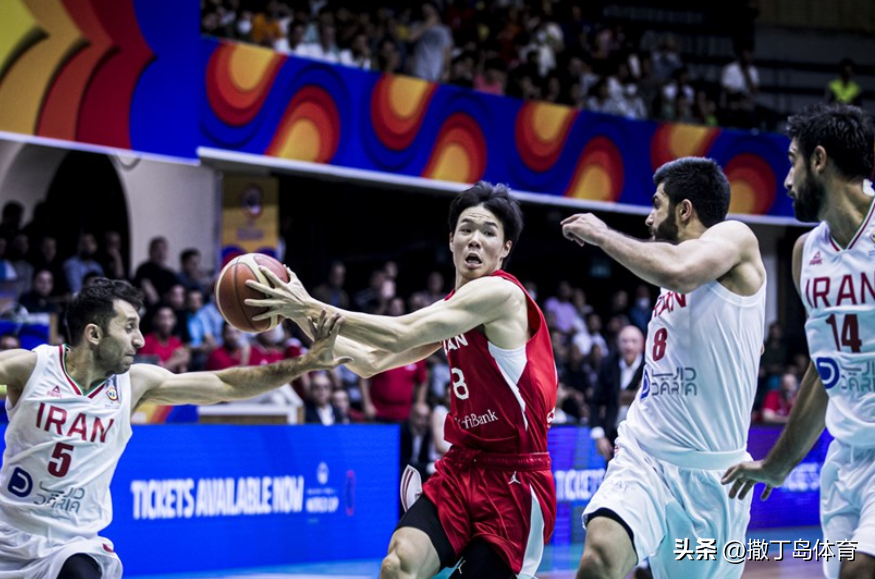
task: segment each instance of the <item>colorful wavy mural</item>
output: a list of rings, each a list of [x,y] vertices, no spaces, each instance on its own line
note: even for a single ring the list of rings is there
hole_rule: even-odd
[[[197,60],[199,8],[196,2],[178,2],[171,0],[3,0],[0,4],[0,130],[27,135],[51,138],[193,158],[197,139],[195,114],[200,86],[194,72],[200,66]],[[173,99],[157,95],[172,92]]]
[[[192,0],[5,0],[0,3],[0,131],[52,138],[195,159],[198,146],[457,183],[468,183],[481,179],[509,184],[512,189],[551,196],[646,207],[651,203],[653,170],[665,162],[683,155],[711,156],[725,168],[733,188],[732,212],[789,219],[793,214],[789,199],[779,191],[786,166],[787,137],[705,127],[636,121],[545,103],[525,102],[401,76],[385,75],[283,55],[264,48],[199,37],[199,2]]]
[[[519,101],[401,76],[377,74],[281,55],[262,48],[204,39],[202,56],[206,101],[200,115],[201,146],[458,183],[470,183],[480,179],[508,183],[512,189],[575,199],[649,207],[653,190],[652,175],[657,166],[681,156],[710,156],[725,168],[733,189],[732,213],[790,219],[792,210],[789,200],[778,191],[786,164],[787,137],[698,126],[636,121],[578,110],[554,104]]]

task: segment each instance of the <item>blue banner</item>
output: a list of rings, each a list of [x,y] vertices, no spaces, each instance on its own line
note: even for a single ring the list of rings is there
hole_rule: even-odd
[[[134,436],[118,467],[112,487],[115,520],[102,534],[113,541],[129,575],[216,570],[383,557],[398,519],[399,427],[382,425],[318,426],[245,426],[169,425],[135,428]],[[582,542],[584,534],[580,516],[605,477],[605,461],[597,452],[586,427],[556,426],[549,433],[548,442],[557,489],[558,512],[552,543],[559,546]],[[750,529],[819,525],[819,474],[831,437],[825,432],[811,452],[767,501],[753,500]],[[754,458],[763,458],[780,434],[780,428],[758,427],[751,430],[749,448]]]
[[[782,486],[773,490],[766,502],[759,499],[764,485],[756,485],[751,511],[750,529],[777,528],[820,525],[819,510],[820,486],[820,473],[829,445],[834,438],[825,431],[805,458],[789,475]],[[783,430],[783,426],[761,426],[751,429],[748,444],[749,451],[755,460],[763,459],[774,445]]]
[[[169,425],[138,427],[117,469],[112,486],[114,521],[102,534],[113,541],[128,575],[185,572],[278,565],[318,561],[383,557],[398,518],[399,434],[397,426],[370,425],[338,427],[308,426],[257,426]]]

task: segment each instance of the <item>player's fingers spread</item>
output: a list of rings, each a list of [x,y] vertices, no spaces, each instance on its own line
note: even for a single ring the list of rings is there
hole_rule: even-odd
[[[738,471],[738,466],[733,466],[728,469],[724,474],[720,482],[725,485],[730,483],[736,480]]]
[[[768,499],[772,491],[773,487],[770,485],[766,485],[761,495],[761,500],[764,500],[763,501]]]
[[[753,481],[746,481],[739,494],[738,498],[743,500],[751,490],[756,483]]]
[[[318,329],[312,317],[308,316],[307,319],[308,325],[312,334],[313,334],[314,339],[318,339]]]

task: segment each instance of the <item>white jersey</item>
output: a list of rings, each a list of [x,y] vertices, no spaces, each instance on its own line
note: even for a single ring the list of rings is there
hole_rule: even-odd
[[[725,468],[745,458],[748,432],[757,384],[758,367],[764,338],[766,283],[752,296],[741,296],[733,293],[714,280],[685,295],[662,289],[648,327],[643,385],[619,430],[620,436],[633,436],[639,445],[654,457],[688,468],[713,469]]]
[[[810,232],[803,246],[800,285],[802,299],[808,314],[805,326],[810,356],[817,369],[829,396],[825,425],[833,437],[852,447],[875,447],[875,202],[873,202],[859,230],[846,249],[839,248],[833,240],[827,223],[823,222]]]
[[[15,406],[7,405],[9,421],[6,431],[6,447],[0,472],[0,520],[24,532],[56,539],[93,536],[108,525],[112,518],[110,483],[119,459],[131,435],[131,390],[129,373],[111,377],[86,396],[65,370],[65,347],[44,345],[36,347],[37,363]]]

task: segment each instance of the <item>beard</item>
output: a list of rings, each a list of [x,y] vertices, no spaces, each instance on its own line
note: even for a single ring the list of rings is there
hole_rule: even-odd
[[[674,212],[670,212],[669,217],[667,218],[654,229],[651,229],[652,240],[657,241],[661,241],[673,243],[677,243],[679,232],[676,217]]]
[[[825,187],[814,178],[809,170],[796,192],[796,197],[793,204],[796,219],[802,222],[815,222],[819,221],[819,213],[825,197]]]

